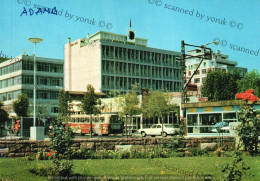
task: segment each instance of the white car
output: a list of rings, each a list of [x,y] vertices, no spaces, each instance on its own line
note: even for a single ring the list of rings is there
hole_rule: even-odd
[[[149,128],[139,129],[137,132],[143,136],[141,137],[145,137],[147,135],[154,136],[158,135],[157,136],[163,135],[161,136],[167,137],[167,135],[173,135],[177,133],[178,131],[179,133],[179,128],[174,128],[172,124],[163,124],[163,130],[162,128],[162,124],[155,124],[153,125]]]

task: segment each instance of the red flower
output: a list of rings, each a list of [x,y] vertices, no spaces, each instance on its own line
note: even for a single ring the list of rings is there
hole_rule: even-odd
[[[250,100],[251,95],[254,95],[251,93],[244,93],[242,98],[243,98],[244,101],[246,101]]]
[[[245,93],[249,93],[253,94],[255,92],[251,89],[247,89],[249,90],[245,91]]]
[[[54,152],[52,149],[46,156],[48,157],[52,155]]]
[[[238,99],[242,99],[244,94],[245,93],[239,93],[237,94],[236,95],[237,100]]]
[[[250,100],[252,103],[253,103],[258,101],[258,97],[254,96],[256,95],[251,95]]]

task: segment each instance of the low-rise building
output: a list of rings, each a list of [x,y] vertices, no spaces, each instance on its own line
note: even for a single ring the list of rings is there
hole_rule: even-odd
[[[207,102],[191,103],[182,104],[182,109],[184,109],[184,113],[186,130],[187,136],[216,136],[220,134],[213,130],[216,129],[214,125],[221,122],[225,122],[229,124],[226,127],[230,128],[231,122],[233,125],[233,122],[238,122],[238,114],[240,110],[240,108],[243,103],[242,101],[238,100],[234,100],[230,101]],[[260,110],[260,101],[254,105],[255,110]],[[222,134],[227,136],[231,133],[227,132]]]
[[[21,55],[13,59],[7,60],[1,63],[0,64],[0,98],[4,103],[4,109],[6,109],[11,116],[15,116],[12,106],[12,102],[16,99],[18,95],[22,93],[27,95],[29,99],[30,103],[29,111],[32,113],[33,111],[33,103],[34,73],[34,56]],[[36,101],[37,107],[37,114],[45,114],[46,117],[53,117],[57,115],[58,111],[58,93],[60,88],[63,88],[63,60],[61,59],[43,58],[45,57],[37,57],[37,74],[36,72],[37,80],[37,84],[36,88],[37,92],[37,97]]]

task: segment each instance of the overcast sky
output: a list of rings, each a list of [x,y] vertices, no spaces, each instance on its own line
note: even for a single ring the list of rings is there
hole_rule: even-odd
[[[176,51],[180,51],[181,39],[190,44],[201,45],[211,42],[216,38],[221,41],[219,46],[209,45],[214,50],[219,50],[224,54],[228,54],[231,60],[237,61],[239,66],[248,68],[249,70],[256,69],[260,72],[260,65],[259,61],[260,53],[260,0],[143,0],[0,0],[1,4],[0,9],[0,52],[5,55],[12,57],[23,54],[25,48],[28,54],[33,54],[33,45],[27,39],[31,37],[38,37],[43,39],[44,41],[37,45],[37,56],[53,58],[64,58],[64,45],[69,37],[73,40],[86,37],[87,33],[92,34],[101,30],[121,34],[125,34],[129,26],[130,17],[132,24],[132,28],[136,30],[136,37],[149,39],[148,46],[151,47]],[[45,13],[36,15],[38,5],[53,9],[54,14]],[[58,14],[54,15],[56,7]],[[26,16],[25,10],[28,11]]]

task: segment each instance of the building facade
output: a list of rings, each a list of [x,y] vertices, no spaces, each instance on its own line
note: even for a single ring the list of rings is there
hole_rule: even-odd
[[[4,108],[8,111],[11,116],[15,114],[12,108],[12,102],[16,99],[18,95],[22,93],[27,95],[30,102],[30,106],[29,111],[32,112],[33,110],[33,105],[34,71],[34,56],[21,55],[14,59],[5,61],[0,64],[0,98],[4,103]],[[58,114],[58,93],[60,88],[63,88],[63,79],[64,75],[63,60],[61,59],[53,59],[49,58],[37,57],[37,84],[36,88],[37,92],[37,98],[36,102],[37,108],[36,110],[38,114],[43,114],[47,117],[52,117]]]
[[[92,84],[96,92],[99,92],[107,94],[111,91],[118,90],[122,92],[127,92],[134,83],[138,83],[140,88],[143,88],[153,90],[165,90],[169,92],[175,92],[181,89],[181,83],[182,76],[180,63],[175,58],[181,54],[178,52],[147,47],[147,39],[137,38],[136,39],[134,30],[128,30],[129,36],[123,35],[100,31],[86,38],[79,39],[73,42],[68,42],[64,48],[64,65],[65,69],[64,82],[64,88],[66,91],[85,92],[87,84]]]
[[[217,136],[220,134],[213,130],[217,128],[213,127],[218,123],[225,122],[228,124],[227,126],[229,131],[235,123],[238,122],[238,114],[243,103],[242,101],[238,100],[233,100],[231,101],[206,102],[195,103],[191,103],[183,104],[182,107],[184,109],[185,115],[185,123],[187,136]],[[259,102],[254,105],[254,109],[258,110],[259,112],[260,108],[260,104]],[[224,133],[221,135],[227,136],[231,135],[228,131]]]
[[[211,71],[219,71],[228,72],[228,71],[232,72],[236,69],[237,71],[240,75],[242,78],[246,74],[247,70],[246,68],[237,67],[237,63],[236,61],[232,61],[228,59],[229,57],[228,55],[220,54],[222,53],[218,50],[215,54],[213,51],[212,60],[205,59],[202,63],[197,71],[191,80],[190,83],[195,84],[199,87],[200,87],[205,79],[208,72]],[[195,71],[199,64],[201,60],[200,58],[191,58],[186,60],[186,76],[187,82],[191,76]],[[198,56],[203,54],[202,49],[196,49],[188,51],[188,55]]]

